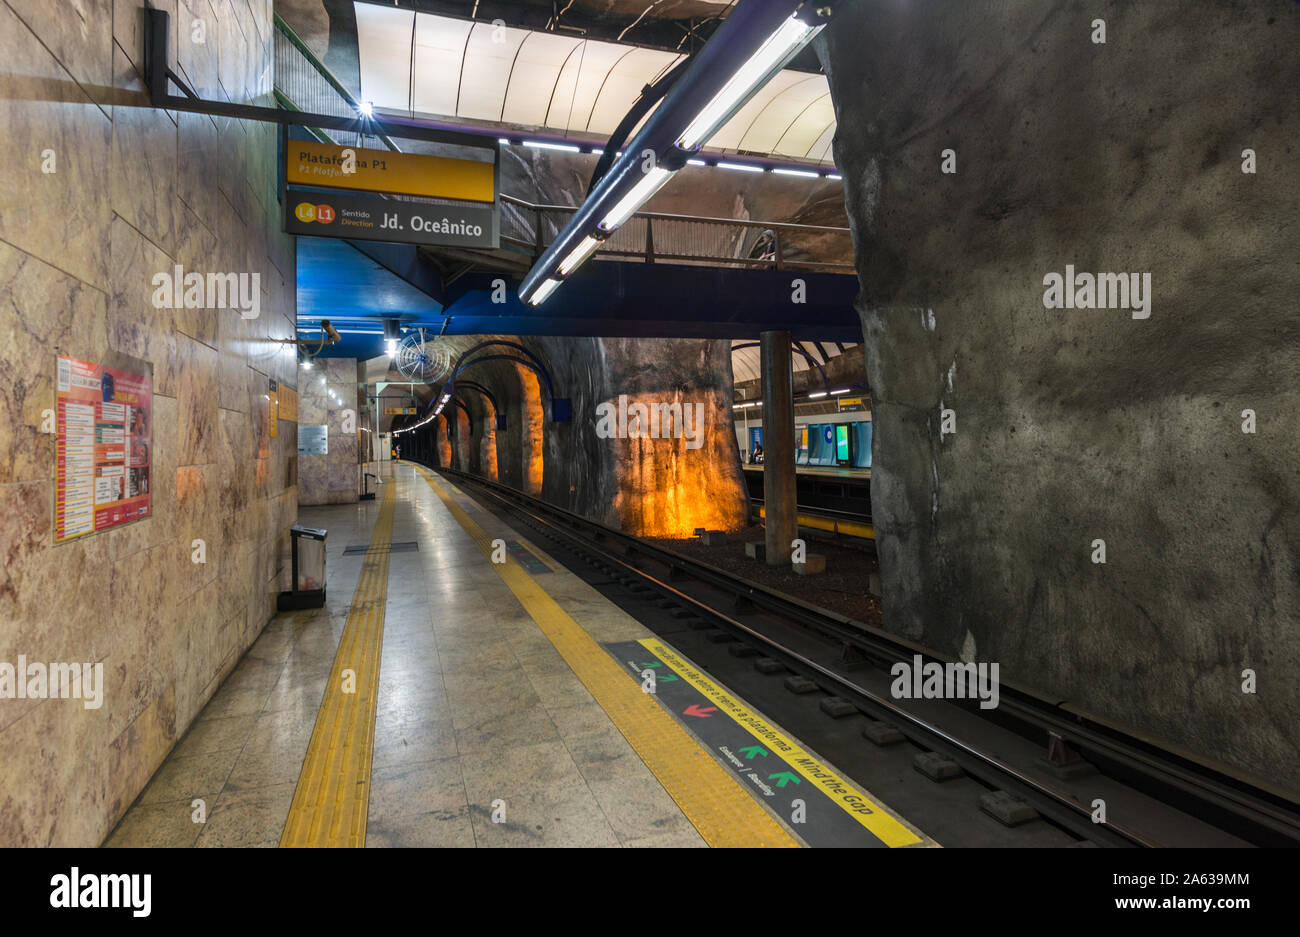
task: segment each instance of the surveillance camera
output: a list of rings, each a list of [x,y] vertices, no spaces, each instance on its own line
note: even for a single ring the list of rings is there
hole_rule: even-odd
[[[341,342],[341,337],[337,330],[335,329],[329,320],[321,320],[321,328],[328,336],[331,342]]]

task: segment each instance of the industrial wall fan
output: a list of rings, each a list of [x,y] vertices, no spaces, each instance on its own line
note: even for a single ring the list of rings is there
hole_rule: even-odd
[[[445,341],[422,328],[408,330],[397,344],[393,357],[395,367],[408,380],[428,383],[438,381],[447,376],[451,369],[453,354]]]

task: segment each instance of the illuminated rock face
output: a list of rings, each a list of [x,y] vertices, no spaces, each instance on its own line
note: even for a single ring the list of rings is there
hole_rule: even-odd
[[[564,423],[544,421],[545,469],[541,495],[551,502],[637,535],[690,537],[698,526],[733,529],[745,524],[747,503],[739,457],[732,433],[730,342],[720,341],[648,339],[539,339],[524,339],[548,365],[557,394],[572,400],[572,421]],[[601,414],[623,397],[627,407],[656,405],[690,414],[694,440],[674,433],[633,433],[637,426],[602,423]]]
[[[736,497],[739,468],[731,426],[730,397],[715,391],[673,389],[643,392],[605,401],[602,408],[615,432],[610,438],[617,489],[611,512],[616,527],[646,537],[690,537],[697,528],[733,530],[746,524],[747,500]]]
[[[448,423],[441,417],[434,422],[438,451],[439,466],[449,467],[453,466],[451,444],[448,434]]]
[[[883,578],[885,626],[947,654],[1000,663],[1002,676],[1149,737],[1293,789],[1300,777],[1300,474],[1300,349],[1294,156],[1300,118],[1293,90],[1300,76],[1285,4],[1186,6],[1176,17],[1154,4],[1090,10],[1027,2],[843,4],[819,44],[839,118],[835,151],[853,224],[874,426],[872,504]],[[1149,318],[1121,308],[1046,308],[1044,278],[1069,264],[1080,270],[1151,273]],[[1107,42],[1094,44],[1094,17],[1109,14]],[[1258,693],[1241,692],[1247,669],[1257,673]],[[957,172],[941,171],[949,148]],[[946,409],[957,432],[942,432]]]
[[[518,460],[521,470],[518,487],[530,495],[538,495],[542,491],[544,468],[543,426],[544,422],[540,380],[534,372],[521,365],[515,365],[519,391],[519,406],[517,410],[522,421],[519,434],[520,444]]]
[[[498,466],[496,440],[496,433],[492,424],[488,421],[480,437],[479,448],[479,463],[476,469],[480,475],[492,481],[498,481]]]

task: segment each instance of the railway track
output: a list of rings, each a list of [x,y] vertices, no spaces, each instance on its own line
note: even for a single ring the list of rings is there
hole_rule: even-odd
[[[1004,791],[1034,808],[1041,817],[1081,843],[1107,847],[1148,847],[1182,845],[1300,846],[1300,807],[1285,798],[1157,747],[1054,702],[1002,683],[996,710],[981,710],[972,700],[897,700],[888,692],[889,668],[899,662],[947,662],[907,641],[613,529],[499,484],[450,469],[436,469],[635,593],[655,596],[657,605],[683,610],[722,640],[743,642],[852,705],[865,716],[894,726],[917,747],[951,760],[989,791]],[[1108,803],[1106,823],[1093,822],[1097,801],[1080,792],[1086,789],[1104,791]],[[1096,767],[1091,780],[1078,780],[1079,761]]]

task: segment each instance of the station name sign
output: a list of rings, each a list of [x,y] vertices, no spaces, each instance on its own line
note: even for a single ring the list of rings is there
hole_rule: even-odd
[[[354,147],[347,148],[318,142],[289,140],[286,147],[286,182],[291,185],[308,185],[490,203],[495,201],[495,166],[491,162]]]
[[[499,245],[493,206],[468,203],[439,204],[388,199],[378,195],[360,195],[291,190],[286,193],[286,232],[291,234],[434,245],[495,248]]]

